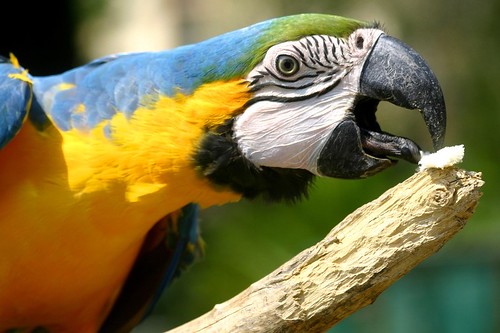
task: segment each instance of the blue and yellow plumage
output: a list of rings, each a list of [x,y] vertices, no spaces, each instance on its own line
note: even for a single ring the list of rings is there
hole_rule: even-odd
[[[198,236],[198,206],[207,207],[267,193],[270,198],[298,199],[311,182],[313,171],[270,165],[245,158],[234,139],[247,133],[233,135],[233,122],[248,109],[265,104],[251,83],[260,79],[261,71],[249,79],[250,72],[266,60],[268,50],[277,45],[317,34],[343,40],[359,29],[377,29],[375,25],[336,16],[308,14],[274,19],[213,38],[203,42],[166,51],[111,55],[58,75],[43,77],[31,77],[13,57],[0,63],[0,152],[1,213],[0,226],[0,332],[16,329],[26,332],[41,326],[52,332],[126,332],[138,323],[156,301],[160,290],[202,251],[202,246]],[[382,146],[373,159],[387,167],[387,160],[382,155],[396,156]],[[325,51],[328,42],[325,38],[324,55],[316,54],[324,62],[327,57],[336,57],[336,51]],[[332,93],[338,83],[313,96],[319,99]],[[316,103],[313,99],[295,98],[292,103]],[[283,99],[274,98],[268,104],[284,105]],[[359,168],[352,178],[369,175]],[[433,136],[442,136],[444,131],[433,130],[428,124]],[[372,119],[366,130],[378,131]],[[358,145],[361,153],[362,141],[352,141]],[[413,162],[414,156],[401,154]],[[441,110],[425,114],[443,114]],[[294,80],[284,78],[285,85]]]

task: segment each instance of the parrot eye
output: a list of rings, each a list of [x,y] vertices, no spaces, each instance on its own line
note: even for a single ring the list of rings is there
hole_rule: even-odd
[[[293,75],[298,72],[299,68],[299,64],[298,60],[291,56],[287,55],[279,55],[276,60],[276,67],[279,72],[283,75],[285,76],[289,76]]]

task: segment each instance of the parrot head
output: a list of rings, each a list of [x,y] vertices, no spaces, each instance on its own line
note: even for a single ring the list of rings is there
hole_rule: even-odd
[[[443,95],[437,79],[422,57],[403,42],[386,34],[378,25],[329,15],[304,14],[277,19],[245,29],[249,36],[245,41],[238,43],[238,63],[243,64],[241,74],[251,94],[249,100],[222,125],[206,131],[195,156],[198,168],[204,175],[217,184],[226,185],[249,198],[261,194],[273,199],[296,199],[304,195],[314,175],[350,179],[362,178],[373,175],[395,164],[398,158],[417,164],[422,151],[413,140],[384,132],[376,120],[376,110],[380,101],[386,101],[403,108],[419,110],[430,134],[435,150],[443,146],[446,123],[446,113]]]
[[[395,164],[398,158],[417,164],[421,154],[419,146],[410,139],[383,132],[375,117],[379,101],[387,101],[403,108],[419,110],[431,135],[434,149],[442,148],[446,124],[446,113],[443,95],[437,79],[422,57],[403,42],[384,33],[377,24],[370,24],[335,16],[310,14],[275,19],[257,34],[257,46],[246,52],[242,62],[247,64],[247,71],[243,74],[252,98],[223,125],[205,134],[196,155],[196,160],[203,174],[219,185],[228,185],[248,198],[261,194],[273,199],[296,199],[304,194],[314,175],[350,179],[362,178],[373,175]]]
[[[335,16],[312,14],[304,14],[276,19],[259,34],[253,52],[245,52],[248,71],[243,74],[252,98],[224,124],[205,134],[196,155],[196,160],[204,175],[216,183],[230,186],[247,197],[263,194],[272,199],[296,199],[304,194],[314,175],[350,179],[362,178],[373,175],[395,164],[398,158],[417,164],[422,151],[413,140],[384,132],[376,120],[376,110],[380,101],[386,101],[406,109],[419,109],[436,149],[443,147],[446,124],[446,112],[443,94],[435,75],[420,55],[403,42],[384,33],[377,24],[370,24]]]
[[[403,42],[386,34],[377,25],[330,15],[304,14],[276,19],[267,24],[264,30],[260,24],[254,47],[246,49],[240,61],[247,64],[243,76],[252,97],[224,124],[206,133],[195,156],[203,174],[218,184],[230,185],[233,189],[248,197],[263,194],[272,199],[297,199],[305,193],[313,175],[351,179],[362,178],[373,175],[395,164],[398,158],[417,164],[422,151],[413,140],[384,132],[377,122],[376,112],[379,101],[386,101],[406,109],[415,109],[421,112],[435,149],[442,148],[446,125],[446,110],[442,91],[434,74],[421,56]]]

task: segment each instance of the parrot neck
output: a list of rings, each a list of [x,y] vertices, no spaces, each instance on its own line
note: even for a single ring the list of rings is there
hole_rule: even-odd
[[[119,195],[109,194],[114,200],[121,195],[127,203],[150,203],[164,215],[191,202],[197,203],[204,207],[238,200],[242,196],[227,187],[218,186],[202,175],[195,162],[194,155],[205,132],[222,124],[243,106],[248,99],[248,89],[240,80],[204,84],[189,96],[178,93],[175,97],[163,96],[155,96],[153,104],[139,107],[130,118],[120,111],[112,119],[103,122],[83,136],[81,131],[74,129],[62,133],[64,142],[63,148],[68,168],[68,179],[70,188],[80,194],[99,192],[120,191]]]
[[[213,130],[206,133],[195,156],[196,163],[205,176],[212,182],[221,186],[228,187],[247,198],[254,198],[261,195],[265,200],[276,201],[286,201],[293,202],[307,196],[307,191],[315,176],[311,172],[302,169],[280,168],[257,166],[243,155],[240,148],[234,138],[233,127],[234,117]]]

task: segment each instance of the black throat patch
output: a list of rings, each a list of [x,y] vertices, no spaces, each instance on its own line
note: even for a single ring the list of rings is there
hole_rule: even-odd
[[[233,118],[215,129],[207,129],[198,149],[194,157],[197,170],[215,184],[222,186],[226,186],[250,199],[260,196],[267,200],[274,201],[296,201],[307,196],[307,191],[315,176],[307,170],[255,166],[242,154],[233,138]]]

